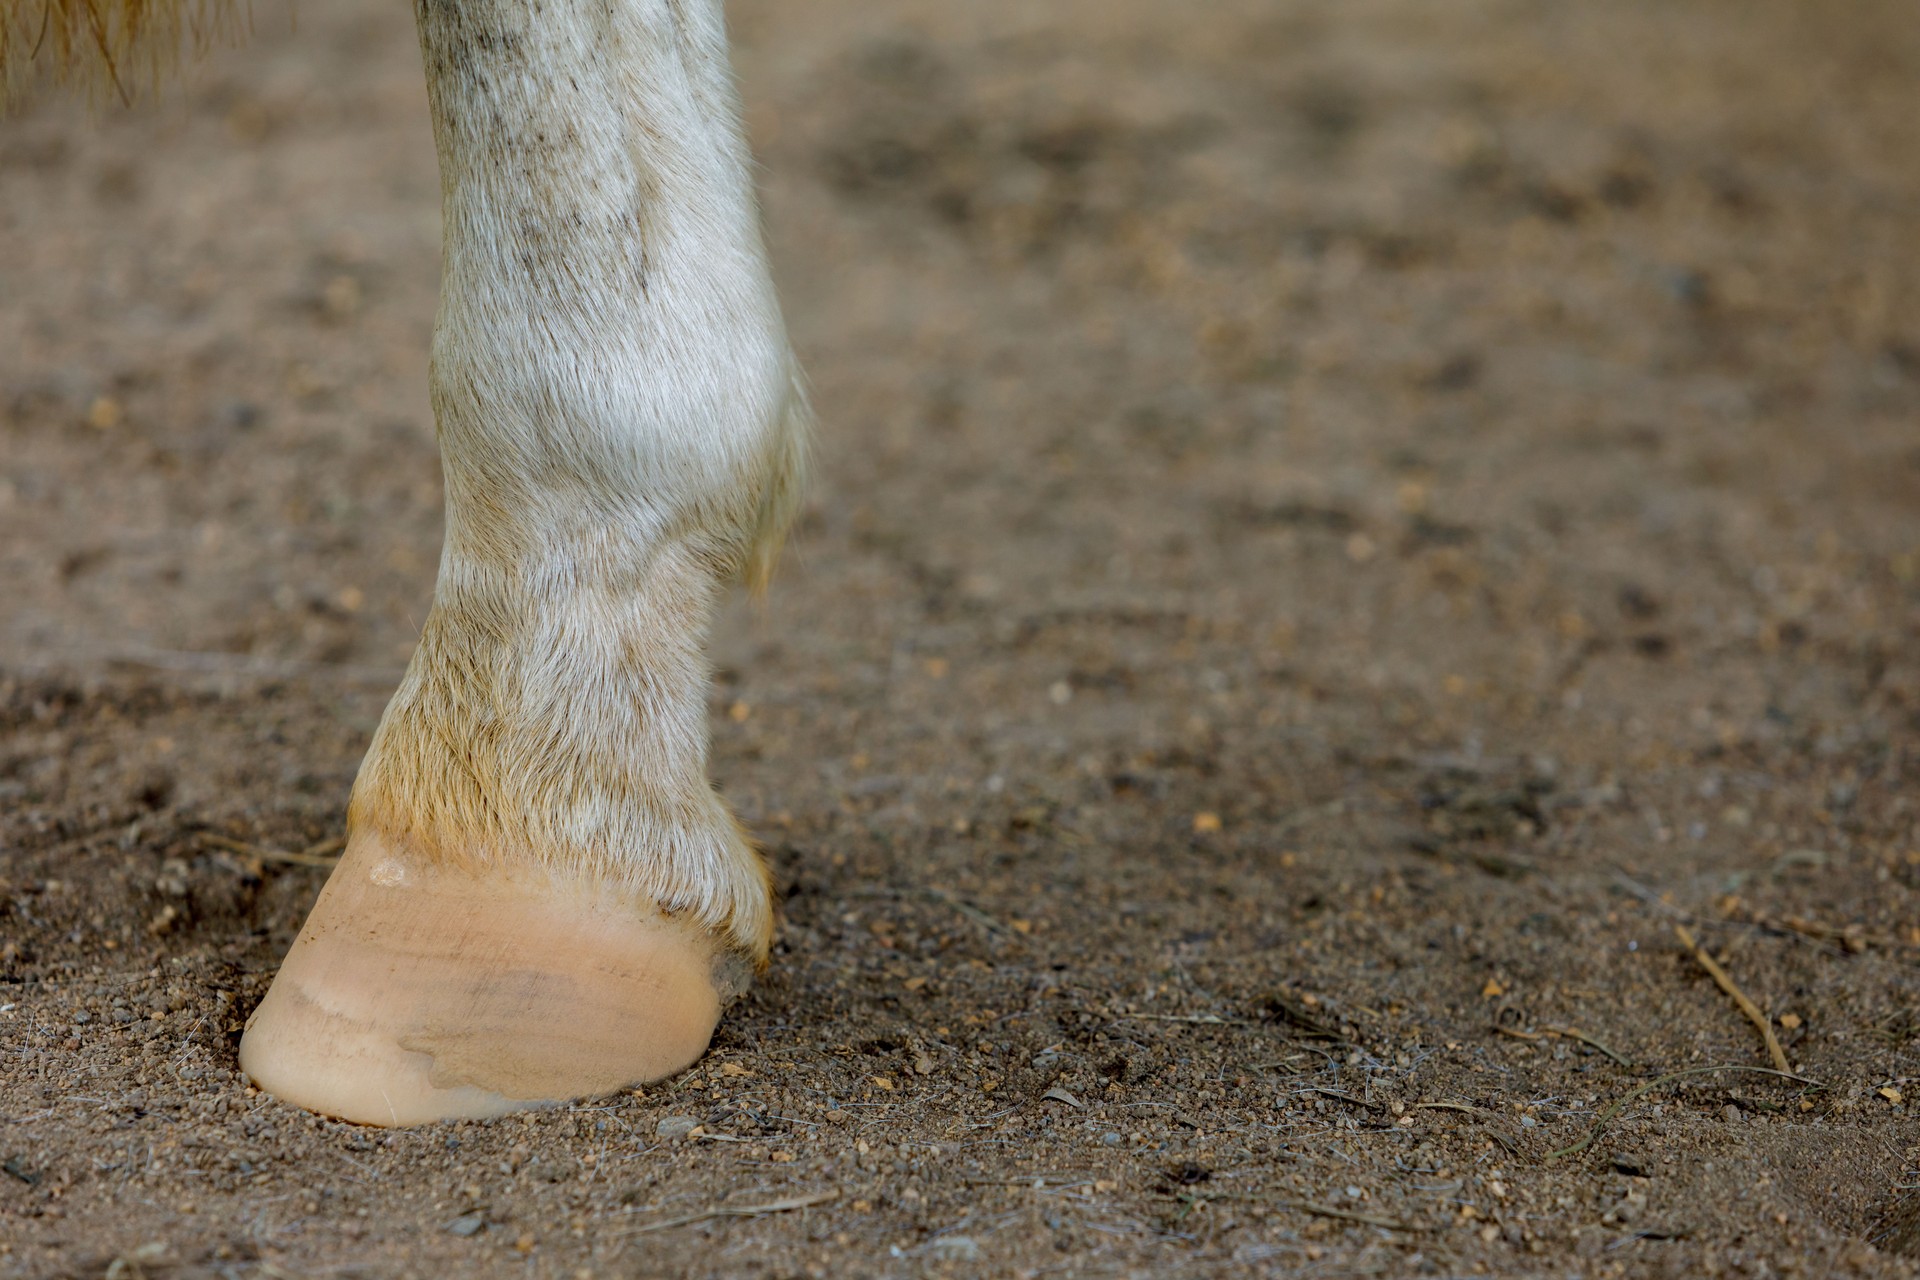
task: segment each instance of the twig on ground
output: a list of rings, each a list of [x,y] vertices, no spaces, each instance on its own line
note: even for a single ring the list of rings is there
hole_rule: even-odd
[[[1874,946],[1886,947],[1887,940],[1870,937],[1860,927],[1833,926],[1796,917],[1771,917],[1759,916],[1753,922],[1761,927],[1798,935],[1819,941],[1835,943],[1848,954],[1859,954]]]
[[[836,1188],[750,1205],[731,1206],[720,1205],[631,1228],[625,1233],[630,1236],[649,1233],[723,1217],[758,1217],[801,1209],[837,1200],[840,1194]]]
[[[1766,1015],[1758,1007],[1733,981],[1727,973],[1705,950],[1685,926],[1677,923],[1672,926],[1675,934],[1696,960],[1760,1032],[1771,1060],[1778,1071],[1784,1074],[1791,1074],[1791,1067]]]
[[[1630,1069],[1635,1065],[1632,1061],[1602,1042],[1575,1028],[1548,1027],[1544,1028],[1548,1033],[1577,1040],[1593,1048],[1622,1066]]]
[[[1376,1226],[1386,1229],[1408,1232],[1421,1232],[1433,1229],[1424,1225],[1408,1223],[1386,1217],[1317,1204],[1313,1202],[1293,1200],[1283,1200],[1278,1202],[1284,1207],[1315,1216]]]
[[[946,906],[992,934],[1007,935],[1013,931],[989,914],[945,890],[929,886],[911,889],[903,889],[888,887],[861,889],[850,892],[847,896],[859,898],[920,898]]]
[[[1545,1158],[1548,1163],[1579,1152],[1592,1144],[1610,1121],[1635,1100],[1658,1087],[1684,1077],[1722,1072],[1743,1072],[1784,1078],[1820,1089],[1827,1087],[1822,1082],[1790,1072],[1736,1064],[1729,1064],[1686,1069],[1662,1075],[1628,1093],[1604,1110],[1584,1139],[1549,1153]]]
[[[1699,923],[1701,918],[1675,907],[1654,890],[1615,868],[1615,882],[1618,887],[1655,910],[1672,918],[1689,923]]]
[[[1141,1020],[1198,1025],[1257,1027],[1265,1025],[1256,1021],[1244,1019],[1228,1019],[1213,1015],[1179,1015],[1140,1013],[1116,1013],[1108,1015],[1115,1021],[1130,1020]]]
[[[1371,1102],[1341,1090],[1323,1086],[1307,1086],[1301,1091],[1318,1094],[1372,1111],[1380,1111],[1386,1109],[1379,1104]]]
[[[1490,1029],[1497,1033],[1530,1042],[1537,1041],[1546,1035],[1575,1039],[1590,1046],[1622,1066],[1631,1068],[1634,1064],[1627,1058],[1603,1043],[1576,1029],[1557,1027],[1543,1027],[1536,1033],[1490,1023]]]
[[[1006,926],[984,911],[943,890],[928,887],[924,892],[931,900],[942,903],[991,933],[1005,935],[1011,931]]]
[[[327,868],[335,866],[346,843],[345,836],[328,838],[300,851],[286,851],[262,847],[211,832],[201,832],[197,834],[201,842],[221,850],[261,861]]]
[[[1093,1178],[1093,1174],[1077,1172],[1064,1173],[1047,1173],[1001,1177],[979,1176],[966,1176],[961,1181],[968,1186],[1006,1186],[1030,1189],[1045,1189],[1084,1184]]]

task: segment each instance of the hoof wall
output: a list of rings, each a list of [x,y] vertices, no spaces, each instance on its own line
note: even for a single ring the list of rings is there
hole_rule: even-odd
[[[263,1091],[305,1109],[357,1122],[392,1126],[491,1116],[598,1094],[674,1074],[701,1056],[743,969],[701,929],[670,919],[606,886],[534,874],[472,873],[434,865],[375,835],[357,835],[347,848],[244,1034],[240,1067]]]

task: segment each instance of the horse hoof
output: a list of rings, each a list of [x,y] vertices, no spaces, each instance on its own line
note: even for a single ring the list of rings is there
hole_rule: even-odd
[[[265,997],[250,1018],[240,1048],[241,1069],[265,1092],[299,1107],[350,1121],[387,1126],[492,1116],[604,1093],[680,1072],[703,1054],[725,1003],[743,984],[748,967],[710,933],[599,881],[568,878],[539,867],[502,871],[496,863],[469,869],[432,861],[375,832],[352,838]]]

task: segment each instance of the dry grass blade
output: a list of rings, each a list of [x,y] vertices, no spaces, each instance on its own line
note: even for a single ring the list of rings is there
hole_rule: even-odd
[[[1791,1074],[1791,1067],[1773,1030],[1770,1021],[1754,1002],[1737,986],[1726,972],[1705,950],[1684,925],[1676,924],[1672,927],[1676,935],[1697,961],[1760,1032],[1771,1060],[1778,1071],[1784,1074]]]
[[[1616,1115],[1635,1100],[1658,1087],[1685,1077],[1723,1072],[1742,1072],[1784,1078],[1820,1089],[1827,1087],[1822,1082],[1787,1071],[1733,1064],[1686,1069],[1662,1075],[1630,1092],[1609,1106],[1600,1116],[1584,1138],[1577,1142],[1549,1153],[1545,1158],[1548,1163],[1579,1152],[1590,1146]]]
[[[734,1206],[720,1205],[631,1228],[626,1235],[639,1235],[724,1217],[756,1217],[792,1211],[830,1202],[837,1199],[840,1193],[836,1188],[750,1205]]]

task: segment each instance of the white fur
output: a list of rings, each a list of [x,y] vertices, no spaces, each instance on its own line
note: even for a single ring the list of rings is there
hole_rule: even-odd
[[[731,933],[738,948],[763,956],[770,919],[763,871],[706,781],[704,626],[721,582],[745,570],[790,508],[806,415],[763,249],[717,0],[415,0],[441,166],[445,228],[443,293],[433,347],[431,387],[446,476],[447,532],[434,608],[413,663],[378,733],[356,788],[354,819],[404,829],[451,856],[482,861],[529,856],[556,867],[594,869]]]

